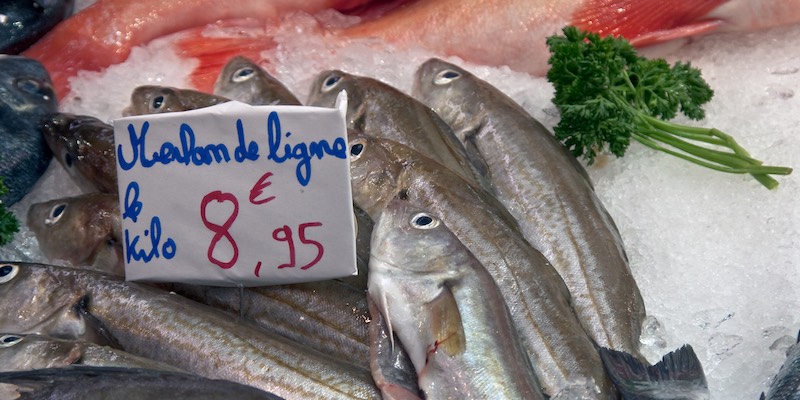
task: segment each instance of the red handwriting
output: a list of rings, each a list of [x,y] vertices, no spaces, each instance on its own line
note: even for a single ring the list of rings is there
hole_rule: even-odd
[[[262,175],[250,191],[249,200],[252,204],[257,205],[266,203],[276,198],[276,196],[272,196],[265,198],[259,199],[258,196],[260,196],[265,188],[271,185],[272,182],[266,181],[269,177],[273,175],[270,171]]]
[[[217,265],[221,268],[226,269],[231,268],[236,262],[238,258],[238,247],[229,230],[238,214],[238,201],[234,195],[230,193],[224,193],[220,191],[215,191],[209,193],[203,197],[200,208],[201,218],[205,226],[214,233],[208,249],[207,255],[210,262]],[[209,221],[206,216],[206,208],[211,201],[215,201],[220,202],[229,201],[233,203],[233,212],[222,225],[215,224]],[[223,238],[227,239],[233,249],[233,254],[230,260],[226,262],[216,259],[213,254],[217,244]]]
[[[319,262],[323,255],[324,251],[322,244],[317,241],[306,238],[306,228],[313,227],[322,226],[322,222],[310,222],[306,223],[303,223],[298,226],[298,234],[301,243],[313,245],[317,248],[317,254],[313,260],[299,269],[305,270],[310,268]],[[288,263],[281,264],[277,267],[278,269],[296,266],[295,251],[295,246],[292,234],[292,230],[289,226],[285,225],[282,227],[274,230],[272,235],[274,240],[287,242],[289,249],[290,258]]]

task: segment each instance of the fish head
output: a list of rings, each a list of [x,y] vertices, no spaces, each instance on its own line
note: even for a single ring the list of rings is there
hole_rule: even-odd
[[[354,203],[364,211],[375,221],[387,203],[396,196],[399,189],[398,183],[404,168],[403,164],[381,144],[383,140],[352,131],[348,132],[351,185]]]
[[[88,191],[106,191],[116,188],[104,187],[113,185],[106,184],[100,187],[96,184],[100,179],[96,175],[116,175],[115,171],[111,172],[110,167],[115,166],[115,157],[113,145],[113,127],[93,117],[76,115],[67,113],[55,113],[45,118],[42,124],[41,131],[48,145],[58,161],[78,184]]]
[[[48,73],[40,62],[21,56],[0,55],[0,116],[23,114],[42,116],[57,111],[57,98]]]
[[[134,89],[131,95],[131,104],[123,110],[123,115],[128,116],[143,115],[170,112],[186,111],[186,109],[182,103],[177,89],[171,87],[147,85],[143,85]]]
[[[33,334],[0,334],[0,363],[3,367],[3,371],[16,371],[46,368],[55,368],[75,364],[80,360],[84,352],[86,342],[71,341],[55,339]]]
[[[256,95],[258,90],[259,86],[263,84],[263,71],[257,64],[245,57],[241,56],[234,56],[223,68],[215,82],[213,92],[218,95],[236,99],[245,98],[250,98]]]
[[[464,125],[463,122],[470,118],[470,114],[478,110],[464,111],[469,105],[477,102],[468,100],[475,94],[474,80],[469,72],[453,64],[437,58],[432,58],[423,63],[416,71],[412,92],[413,96],[434,110],[445,121],[452,126]],[[458,137],[463,142],[464,138]]]
[[[348,127],[359,130],[357,121],[363,118],[363,110],[364,94],[360,84],[360,77],[338,70],[330,70],[319,73],[312,84],[306,103],[307,105],[334,108],[338,94],[343,90],[347,91],[348,102],[347,117]]]
[[[121,225],[118,199],[116,194],[92,193],[79,196],[59,199],[31,205],[27,215],[27,224],[36,236],[43,253],[51,260],[63,260],[74,266],[89,265],[95,264],[98,254],[118,254],[107,250],[121,247],[120,240]],[[115,264],[107,265],[107,256],[101,268],[117,275],[121,274],[121,257]]]

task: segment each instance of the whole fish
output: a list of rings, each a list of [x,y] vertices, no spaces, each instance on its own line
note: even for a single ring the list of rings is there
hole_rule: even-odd
[[[278,80],[254,62],[243,56],[237,56],[228,61],[214,84],[213,94],[252,105],[302,105],[300,101]]]
[[[354,75],[337,70],[320,72],[312,84],[306,105],[328,107],[334,107],[338,93],[345,89],[348,96],[347,123],[349,129],[372,136],[389,139],[402,143],[439,162],[473,183],[481,183],[462,146],[449,127],[428,107],[404,93],[387,84],[372,78]]]
[[[38,61],[24,57],[0,55],[0,142],[0,177],[10,192],[0,196],[0,201],[7,205],[13,204],[20,200],[31,188],[48,167],[52,154],[48,148],[40,130],[40,122],[42,118],[57,111],[57,100],[48,73]]]
[[[643,360],[639,352],[639,338],[645,313],[644,303],[629,266],[620,235],[610,216],[595,193],[585,171],[549,131],[509,97],[486,82],[457,66],[438,59],[430,59],[418,69],[413,92],[450,124],[472,157],[481,158],[488,166],[486,178],[490,180],[498,198],[518,222],[526,239],[548,259],[564,280],[572,296],[576,314],[597,345],[632,354]]]
[[[371,257],[368,295],[377,305],[390,328],[402,342],[418,372],[420,389],[431,399],[462,398],[544,399],[530,363],[512,322],[512,318],[499,289],[490,274],[438,218],[401,200],[394,200],[388,204],[374,230]]]
[[[0,21],[0,53],[7,54],[16,54],[27,48],[65,18],[72,13],[74,0],[44,0],[40,1],[22,0],[4,0],[0,6],[0,13],[3,17]]]
[[[253,322],[268,331],[276,333],[323,353],[365,369],[369,369],[368,323],[370,319],[364,290],[336,280],[240,289],[235,288],[177,284],[169,285],[170,290],[196,301],[231,313]]]
[[[748,31],[793,23],[800,21],[800,0],[709,0],[688,2],[681,0],[533,0],[487,0],[465,3],[461,0],[402,0],[392,7],[379,0],[317,0],[300,2],[287,0],[247,0],[237,2],[237,8],[216,0],[189,0],[176,3],[162,0],[100,0],[60,24],[25,53],[43,62],[51,73],[60,97],[69,91],[68,79],[82,70],[97,71],[126,60],[132,48],[168,34],[208,24],[215,21],[248,18],[272,25],[280,23],[288,14],[299,11],[313,14],[332,9],[364,16],[363,21],[351,27],[327,33],[342,42],[363,38],[377,38],[399,47],[423,47],[440,56],[458,56],[467,61],[494,66],[508,65],[515,70],[543,75],[547,66],[546,37],[559,32],[563,26],[570,24],[605,34],[622,35],[640,44],[655,43],[717,31]],[[231,56],[245,52],[256,55],[277,45],[271,37],[202,37],[202,29],[196,29],[197,34],[179,45],[187,57],[200,57],[201,63],[194,71],[213,69],[212,79],[194,84],[199,90],[209,90],[220,68]]]
[[[92,271],[36,264],[7,263],[0,267],[0,277],[6,268],[5,283],[0,284],[0,299],[6,303],[26,301],[26,319],[31,323],[50,314],[49,310],[57,306],[66,307],[72,303],[60,304],[57,299],[87,298],[85,310],[103,325],[124,350],[136,355],[153,359],[208,378],[230,380],[262,389],[286,398],[307,399],[377,398],[379,394],[367,371],[329,359],[321,354],[258,328],[245,321],[238,320],[225,313],[162,290],[130,282]],[[0,330],[8,331],[5,325],[0,325]]]
[[[84,341],[49,338],[45,336],[30,334],[5,334],[0,337],[0,372],[17,371],[47,368],[64,367],[70,365],[82,365],[100,367],[116,367],[141,368],[180,372],[182,371],[167,364],[136,356],[108,346],[102,346]]]
[[[553,396],[563,390],[575,389],[579,386],[588,388],[587,396],[610,398],[616,394],[604,371],[597,351],[573,312],[569,293],[561,278],[544,257],[523,238],[516,223],[503,207],[488,193],[470,184],[458,175],[430,159],[397,142],[350,133],[349,140],[352,194],[356,204],[379,221],[386,206],[394,198],[405,199],[414,206],[424,209],[447,225],[489,272],[497,283],[510,310],[521,339],[546,394]]]
[[[230,101],[229,99],[211,94],[189,89],[185,89],[163,86],[144,85],[136,88],[131,95],[131,104],[123,110],[123,116],[130,116],[183,111],[198,109]]]
[[[99,191],[107,193],[117,193],[116,162],[116,157],[114,145],[114,131],[113,126],[93,117],[66,113],[56,113],[46,118],[43,123],[42,132],[49,147],[57,160],[67,171],[76,183],[86,191]]]
[[[27,224],[36,237],[42,251],[49,260],[63,260],[73,266],[86,266],[118,276],[124,276],[124,266],[122,254],[122,239],[121,216],[119,208],[119,200],[116,194],[98,193],[90,193],[82,195],[33,204],[29,209],[27,215]]]
[[[282,398],[249,386],[228,381],[209,379],[185,373],[134,368],[70,366],[62,368],[51,368],[38,370],[9,372],[0,373],[0,398],[26,400],[69,399],[96,400],[114,399],[125,400],[156,399],[193,400],[197,399],[216,400],[232,399],[253,400],[278,400]]]
[[[761,400],[789,400],[800,399],[800,345],[796,344],[800,342],[800,334],[799,332],[797,342],[787,352],[787,359],[781,367],[772,381],[766,394],[762,392]]]

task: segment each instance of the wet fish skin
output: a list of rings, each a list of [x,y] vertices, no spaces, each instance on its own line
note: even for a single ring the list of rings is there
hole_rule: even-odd
[[[787,352],[787,358],[774,378],[767,392],[761,394],[761,400],[787,400],[800,398],[800,346],[796,342]],[[799,333],[797,342],[800,342],[800,333]]]
[[[27,224],[38,240],[40,248],[49,260],[62,260],[73,266],[85,266],[119,276],[124,276],[124,264],[122,254],[122,239],[121,218],[118,195],[107,193],[90,193],[82,195],[52,200],[31,205],[27,214]]]
[[[294,398],[340,399],[345,398],[377,398],[379,394],[367,371],[331,360],[318,353],[256,327],[246,321],[238,320],[222,312],[159,289],[130,282],[92,271],[30,263],[7,263],[16,274],[0,286],[0,301],[11,301],[10,296],[18,296],[32,310],[31,317],[42,315],[44,310],[57,309],[58,298],[88,297],[86,310],[108,329],[124,350],[136,355],[167,363],[190,372],[213,379],[225,379],[256,387],[289,399]],[[36,289],[40,295],[34,302],[28,293],[35,293]]]
[[[368,295],[375,301],[387,323],[406,348],[419,376],[419,385],[428,398],[493,398],[544,399],[532,367],[518,336],[500,290],[489,273],[442,221],[430,214],[401,200],[392,200],[382,214],[373,234]]]
[[[40,119],[57,111],[56,97],[48,73],[38,61],[20,56],[0,55],[0,143],[0,175],[10,192],[0,197],[0,201],[7,205],[12,205],[21,199],[31,188],[47,168],[52,156],[39,129]]]
[[[456,65],[437,59],[430,59],[418,68],[414,88],[415,95],[441,115],[453,128],[472,156],[481,157],[488,166],[488,176],[499,199],[518,222],[526,239],[548,259],[563,278],[572,295],[575,310],[587,332],[599,346],[626,352],[644,360],[639,351],[639,337],[645,313],[645,305],[628,263],[621,237],[612,219],[596,195],[584,170],[550,132],[510,98],[491,85]]]
[[[282,83],[254,62],[242,56],[236,56],[227,62],[214,84],[213,94],[252,105],[302,105],[293,93]]]
[[[68,172],[75,182],[87,192],[96,191],[107,193],[117,193],[116,156],[114,145],[114,131],[113,126],[91,116],[78,115],[67,113],[56,113],[43,120],[42,133],[50,149],[58,161]]]
[[[135,88],[131,95],[131,104],[122,111],[123,116],[132,116],[171,112],[177,112],[198,109],[226,102],[231,100],[224,97],[189,89],[184,89],[165,86],[144,85]]]
[[[543,256],[526,242],[514,220],[492,195],[470,184],[453,172],[404,145],[389,140],[369,137],[351,132],[349,136],[352,193],[354,202],[376,220],[380,220],[383,209],[395,198],[404,199],[413,205],[422,208],[443,221],[491,274],[499,286],[543,389],[551,396],[566,388],[590,385],[590,394],[600,398],[613,398],[616,394],[604,371],[597,351],[573,312],[570,295],[561,278]]]
[[[331,70],[319,73],[312,84],[307,101],[309,106],[333,107],[338,93],[346,89],[348,96],[347,123],[348,129],[374,136],[394,140],[404,144],[438,161],[471,182],[478,184],[482,183],[468,159],[463,147],[458,141],[449,127],[427,106],[387,84],[372,78],[350,74],[339,70]]]
[[[110,399],[133,400],[165,398],[191,400],[197,399],[220,400],[226,399],[259,400],[278,400],[282,397],[247,386],[224,380],[213,380],[185,373],[133,368],[75,366],[0,373],[0,397],[9,399],[32,400],[63,399],[104,400]]]
[[[367,307],[365,290],[337,280],[315,282],[240,289],[236,288],[178,284],[168,285],[169,290],[196,301],[231,313],[252,322],[266,330],[286,337],[338,360],[344,361],[367,370],[369,365],[368,323],[370,319]]]
[[[0,12],[4,17],[0,25],[0,54],[17,54],[30,46],[65,18],[71,14],[75,0],[47,0],[41,1],[19,0],[4,0],[0,6]]]
[[[15,371],[60,367],[71,365],[82,365],[100,367],[121,367],[154,369],[178,372],[184,372],[179,369],[163,363],[133,355],[111,347],[98,345],[90,342],[76,340],[58,339],[32,334],[5,334],[0,336],[0,372]]]

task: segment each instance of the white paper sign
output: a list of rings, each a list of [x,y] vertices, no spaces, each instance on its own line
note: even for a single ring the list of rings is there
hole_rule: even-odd
[[[346,96],[339,96],[336,109],[294,106],[254,106],[233,102],[191,111],[120,118],[114,122],[120,202],[123,213],[123,245],[127,280],[195,283],[222,286],[259,286],[336,278],[356,274],[355,242],[345,118]]]

